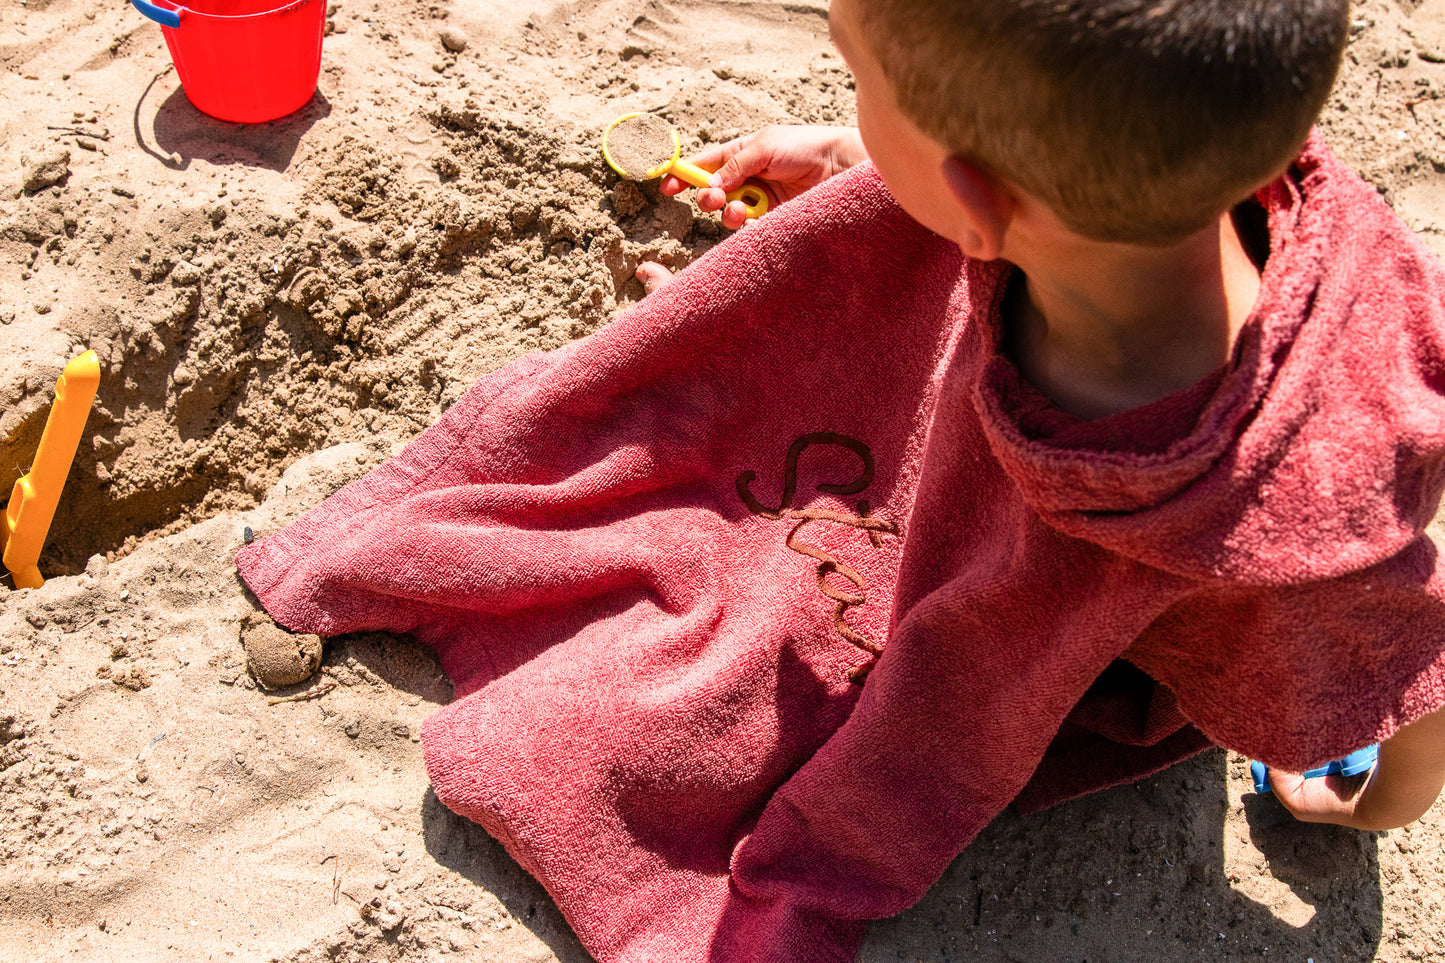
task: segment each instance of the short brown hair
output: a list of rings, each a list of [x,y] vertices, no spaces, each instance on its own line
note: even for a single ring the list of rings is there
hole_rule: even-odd
[[[1097,239],[1145,243],[1168,241],[1200,229],[1287,167],[1306,137],[1333,85],[1348,32],[1349,0],[854,0],[860,30],[894,87],[901,110],[945,147],[1045,201],[1072,230]]]

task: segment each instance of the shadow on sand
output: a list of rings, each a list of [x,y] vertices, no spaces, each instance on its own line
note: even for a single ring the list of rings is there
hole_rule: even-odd
[[[168,68],[155,76],[137,101],[133,117],[133,129],[136,143],[141,151],[169,169],[183,171],[197,158],[214,165],[239,165],[283,171],[289,167],[301,140],[315,123],[331,113],[330,103],[319,89],[302,108],[280,119],[258,124],[240,124],[218,120],[199,111],[190,103],[175,77],[173,68]]]
[[[509,856],[503,847],[475,823],[448,810],[439,800],[432,789],[427,788],[422,804],[423,833],[427,851],[437,863],[457,873],[482,889],[496,896],[512,916],[529,929],[538,940],[548,947],[560,963],[592,963],[593,959],[581,945],[544,889]]]
[[[907,913],[874,925],[859,960],[865,963],[966,960],[981,963],[1169,963],[1271,959],[1374,959],[1381,937],[1383,908],[1376,835],[1296,822],[1271,798],[1248,794],[1238,801],[1244,819],[1225,823],[1229,806],[1226,752],[1212,750],[1139,783],[1114,789],[1027,817],[1005,811],[975,840],[922,902]]]

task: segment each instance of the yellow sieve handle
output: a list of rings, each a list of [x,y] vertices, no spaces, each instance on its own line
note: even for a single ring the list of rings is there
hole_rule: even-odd
[[[94,351],[86,351],[68,364],[56,383],[55,401],[42,434],[31,470],[17,481],[3,519],[4,550],[3,563],[10,572],[16,588],[39,588],[44,584],[37,563],[98,388],[100,373],[98,358]]]
[[[747,212],[747,218],[754,219],[763,216],[769,208],[768,195],[759,185],[749,182],[726,194],[728,201],[742,200]],[[670,173],[692,186],[698,188],[708,187],[711,173],[684,160],[679,159],[672,162],[664,173]]]

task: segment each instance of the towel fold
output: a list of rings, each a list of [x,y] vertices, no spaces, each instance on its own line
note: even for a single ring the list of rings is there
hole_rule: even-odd
[[[716,248],[664,288],[589,338],[488,374],[402,454],[238,557],[240,572],[278,622],[321,635],[376,629],[411,633],[436,649],[458,693],[423,729],[427,769],[442,802],[485,826],[550,893],[599,961],[850,961],[869,920],[911,906],[977,832],[1010,801],[1031,809],[1154,771],[1217,741],[1275,765],[1302,766],[1344,754],[1445,703],[1445,574],[1425,530],[1445,483],[1445,286],[1439,264],[1316,138],[1288,176],[1261,193],[1272,236],[1263,295],[1228,368],[1196,390],[1121,417],[1052,432],[1037,397],[997,351],[1008,266],[974,263],[906,218],[868,165],[831,180]]]

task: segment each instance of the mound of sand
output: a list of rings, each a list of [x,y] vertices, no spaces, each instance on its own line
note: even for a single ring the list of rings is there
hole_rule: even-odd
[[[180,90],[158,27],[127,6],[88,0],[25,0],[0,7],[0,358],[0,494],[28,468],[61,366],[87,347],[104,362],[102,387],[41,564],[45,588],[0,593],[0,958],[36,960],[587,960],[548,897],[478,828],[448,813],[427,790],[417,740],[421,720],[451,693],[431,654],[401,639],[376,634],[327,640],[320,675],[292,689],[260,690],[246,669],[242,638],[250,606],[229,562],[248,529],[264,534],[398,449],[484,373],[527,351],[553,347],[592,331],[643,293],[631,274],[642,258],[682,268],[722,236],[717,219],[606,168],[597,141],[606,122],[627,111],[659,108],[691,149],[771,121],[848,122],[852,82],[827,40],[825,4],[726,1],[331,3],[319,93],[298,114],[266,125],[228,125],[197,113]],[[1373,835],[1298,825],[1246,788],[1245,761],[1217,751],[1156,778],[1027,819],[1001,816],[915,910],[874,927],[863,960],[1430,959],[1445,951],[1445,866],[1440,807],[1408,830]],[[1358,5],[1346,73],[1323,121],[1331,141],[1440,252],[1445,242],[1445,0],[1371,0]]]

